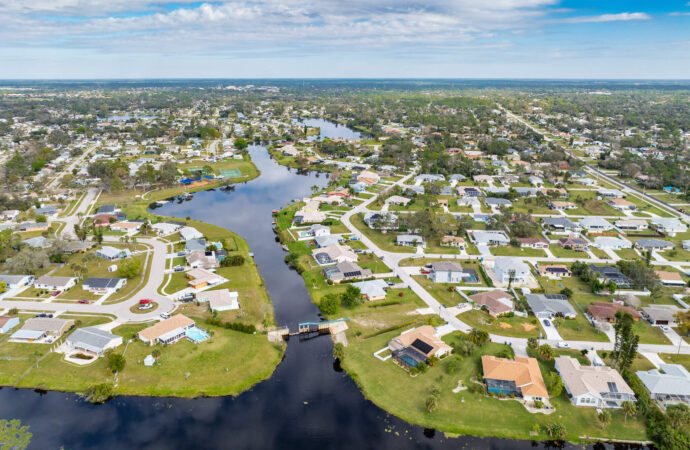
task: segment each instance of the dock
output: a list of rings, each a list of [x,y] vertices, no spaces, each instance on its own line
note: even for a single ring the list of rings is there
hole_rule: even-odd
[[[269,341],[274,342],[279,342],[288,340],[292,336],[297,336],[301,339],[310,339],[317,336],[329,334],[334,335],[344,334],[348,327],[346,322],[350,320],[349,318],[341,318],[330,321],[310,322],[303,322],[298,324],[298,331],[292,332],[285,326],[278,329],[269,331],[268,336]]]

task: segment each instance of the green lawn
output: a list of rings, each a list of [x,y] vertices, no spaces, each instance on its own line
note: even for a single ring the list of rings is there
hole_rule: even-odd
[[[596,330],[584,316],[579,311],[574,319],[557,318],[552,321],[561,337],[566,340],[601,342],[609,342],[608,338],[605,333]]]
[[[524,248],[509,246],[500,246],[491,248],[491,253],[496,256],[506,256],[529,257],[546,257],[546,253],[542,249]]]
[[[617,250],[614,252],[620,257],[624,259],[632,260],[635,259],[640,259],[640,256],[636,253],[634,249],[630,248],[629,249],[625,249]]]
[[[360,213],[352,216],[350,219],[352,224],[375,243],[379,247],[384,250],[403,253],[414,253],[415,249],[411,247],[401,246],[395,245],[396,239],[396,233],[388,233],[384,234],[377,230],[370,229],[363,221],[363,214]]]
[[[569,258],[586,259],[590,258],[587,252],[581,252],[573,250],[563,248],[557,244],[551,244],[549,247],[554,256],[558,258]]]
[[[664,354],[662,353],[657,355],[666,363],[671,364],[680,364],[690,371],[690,355],[684,354]]]

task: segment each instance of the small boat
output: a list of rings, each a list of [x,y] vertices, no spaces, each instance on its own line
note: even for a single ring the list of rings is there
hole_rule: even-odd
[[[254,253],[253,252],[249,252],[248,255],[253,258],[254,257]]]
[[[274,209],[273,211],[272,209],[272,214],[278,214],[280,211],[278,209]]]
[[[272,225],[276,226],[275,225],[277,224],[276,221],[272,221]]]
[[[287,245],[283,244],[281,247],[284,251],[289,252],[289,247],[288,249]]]

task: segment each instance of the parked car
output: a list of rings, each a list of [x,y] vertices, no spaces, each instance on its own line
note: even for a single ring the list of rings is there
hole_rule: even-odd
[[[78,301],[78,303],[83,304],[89,304],[90,302],[91,301],[84,299],[82,299]]]
[[[564,341],[561,341],[557,343],[557,347],[560,348],[568,348],[570,347],[568,343]]]
[[[666,333],[670,332],[670,328],[669,327],[664,325],[660,325],[659,327],[662,331]]]
[[[160,316],[162,319],[166,319],[170,318],[170,314],[166,313],[161,313]]]
[[[544,320],[543,322],[544,326],[551,326],[551,322],[550,324],[549,320],[545,319]]]
[[[186,294],[181,297],[180,297],[179,301],[184,302],[189,302],[193,301],[195,297],[193,293],[190,293]]]
[[[179,272],[184,271],[184,266],[178,265],[179,266],[175,266],[173,270],[175,271],[173,272]]]
[[[141,299],[139,302],[139,304],[149,304],[153,302],[151,299]]]
[[[53,318],[53,314],[51,313],[40,313],[35,316],[35,317],[40,318]]]
[[[55,291],[51,294],[54,298],[55,297],[61,294],[63,292],[61,291]]]
[[[177,254],[177,256],[185,256],[186,254],[186,252],[184,251],[179,251]]]
[[[146,303],[148,304],[142,304],[137,308],[140,310],[146,310],[151,309],[155,306],[151,303]]]

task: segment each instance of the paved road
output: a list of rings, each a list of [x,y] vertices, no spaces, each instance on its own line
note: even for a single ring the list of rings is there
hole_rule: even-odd
[[[73,169],[77,168],[77,166],[81,165],[100,144],[98,143],[94,143],[85,150],[82,155],[76,158],[58,174],[57,173],[52,180],[46,184],[45,188],[48,190],[56,188],[59,181],[63,175],[72,173]]]
[[[58,220],[65,223],[64,227],[61,230],[62,237],[70,239],[76,239],[76,235],[74,233],[74,225],[78,224],[81,219],[79,214],[85,215],[89,208],[97,199],[100,194],[100,190],[96,188],[89,188],[86,193],[85,197],[84,197],[76,210],[71,215]]]

